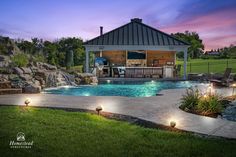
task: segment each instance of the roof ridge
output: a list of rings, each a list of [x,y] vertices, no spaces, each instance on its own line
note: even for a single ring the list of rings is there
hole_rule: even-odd
[[[138,21],[132,20],[132,21],[114,29],[103,34],[89,40],[83,43],[85,45],[89,45],[89,42],[91,42],[91,45],[94,45],[94,41],[101,39],[99,38],[104,38],[106,35],[111,34],[113,37],[114,39],[114,32],[119,30],[120,29],[124,28],[130,25],[130,24],[134,24],[134,23],[141,26],[141,27],[146,28],[147,34],[148,36],[148,29],[150,29],[152,34],[152,31],[154,31],[158,33],[162,36],[163,40],[163,45],[170,45],[169,37],[170,38],[173,40],[173,45],[188,45],[190,44],[177,38],[173,36],[157,29],[153,27]],[[167,40],[167,43],[165,43],[164,38]],[[134,38],[133,30],[132,31],[133,37],[131,38]],[[119,43],[119,39],[117,39],[117,43]],[[147,40],[149,40],[149,38],[147,35]],[[153,44],[155,45],[154,41],[153,39]],[[149,41],[147,45],[149,45],[150,42]],[[176,44],[176,40],[177,42],[179,44]],[[122,44],[123,43],[125,45],[123,40]],[[132,45],[133,44],[134,46],[134,43],[130,44]],[[159,35],[157,34],[156,34],[157,36]],[[143,35],[142,35],[143,37],[145,36]],[[118,34],[119,36],[119,31]],[[133,29],[133,27],[131,28]],[[103,41],[105,40],[101,40]],[[101,42],[103,43],[105,42]],[[153,37],[153,34],[152,35]],[[144,44],[144,41],[143,42]],[[114,46],[114,43],[113,44]]]

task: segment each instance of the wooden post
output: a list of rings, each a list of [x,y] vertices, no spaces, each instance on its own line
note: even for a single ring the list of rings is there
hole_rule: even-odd
[[[99,53],[99,57],[102,57],[103,56],[103,52],[102,49]]]

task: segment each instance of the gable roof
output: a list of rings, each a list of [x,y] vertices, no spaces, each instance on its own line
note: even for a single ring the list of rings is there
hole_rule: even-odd
[[[158,46],[168,46],[173,45],[171,46],[182,45],[189,45],[189,44],[178,39],[168,34],[142,23],[142,20],[140,19],[135,18],[130,20],[132,21],[124,25],[106,33],[95,38],[85,42],[84,45],[138,45],[153,46],[157,45]]]

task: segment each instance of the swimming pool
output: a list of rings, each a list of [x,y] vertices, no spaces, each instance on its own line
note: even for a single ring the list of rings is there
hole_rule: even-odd
[[[113,82],[107,81],[96,85],[86,85],[75,87],[66,87],[52,88],[46,89],[45,88],[44,93],[53,94],[70,95],[77,96],[116,96],[137,97],[147,97],[154,96],[162,90],[165,89],[169,89],[188,88],[196,85],[196,82],[184,81],[153,81],[139,82],[135,81],[126,82],[128,81],[122,82]]]

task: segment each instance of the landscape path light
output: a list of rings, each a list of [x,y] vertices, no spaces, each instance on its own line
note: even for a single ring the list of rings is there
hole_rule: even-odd
[[[173,129],[176,125],[176,122],[174,121],[170,121],[170,125]]]
[[[209,95],[212,95],[213,91],[213,84],[211,83],[208,87]]]
[[[100,115],[100,113],[103,109],[104,108],[100,105],[101,106],[97,106],[95,110],[96,110],[98,115]]]
[[[31,103],[31,99],[30,98],[26,98],[25,102],[24,102],[26,106],[26,107]]]

